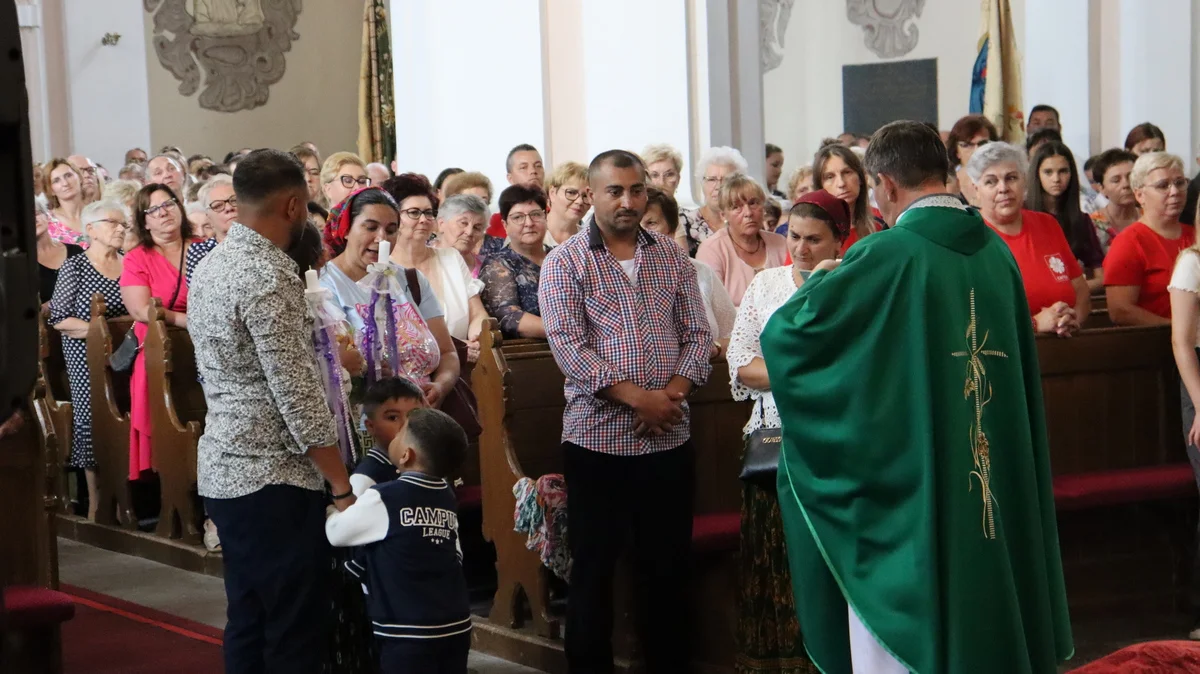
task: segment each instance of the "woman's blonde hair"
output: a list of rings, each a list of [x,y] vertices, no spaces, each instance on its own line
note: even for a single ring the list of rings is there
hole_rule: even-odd
[[[448,199],[469,189],[478,188],[485,188],[487,195],[486,202],[491,203],[493,195],[493,190],[491,182],[482,172],[464,172],[452,176],[445,181],[443,185],[444,195]]]
[[[814,168],[810,165],[803,165],[793,170],[787,182],[787,197],[790,201],[795,198],[795,193],[798,187],[803,183],[811,180]]]
[[[114,200],[126,205],[127,209],[134,201],[142,185],[135,181],[126,179],[119,179],[106,184],[101,195],[103,200]]]
[[[644,165],[648,165],[662,161],[670,161],[674,166],[676,171],[682,173],[682,166],[683,162],[681,153],[672,146],[668,144],[651,144],[644,149],[641,155]]]
[[[1181,158],[1176,155],[1165,152],[1152,152],[1141,155],[1136,161],[1130,175],[1130,184],[1133,189],[1140,189],[1144,187],[1149,176],[1154,170],[1175,168],[1182,172],[1184,168]]]
[[[545,178],[545,188],[547,192],[552,189],[557,189],[572,181],[577,181],[587,184],[587,167],[577,162],[569,161],[560,164]]]
[[[359,167],[365,172],[366,170],[366,165],[358,155],[350,152],[336,152],[325,159],[321,171],[321,183],[323,186],[332,182],[337,176],[340,170],[344,165],[353,164]]]
[[[82,187],[82,176],[77,168],[64,158],[53,158],[46,162],[42,169],[43,193],[46,196],[48,207],[52,210],[60,206],[59,200],[52,190],[52,172],[61,166],[66,166],[74,172],[80,181],[80,199],[83,200]]]
[[[720,211],[726,211],[736,207],[755,197],[763,204],[766,200],[766,193],[756,180],[744,174],[735,173],[729,175],[723,180],[717,195],[717,206]]]

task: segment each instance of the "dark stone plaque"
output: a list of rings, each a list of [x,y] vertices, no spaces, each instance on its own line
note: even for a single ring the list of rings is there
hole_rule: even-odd
[[[872,64],[843,66],[843,87],[844,131],[866,135],[870,135],[880,127],[892,121],[907,119],[938,124],[937,59],[921,59]]]

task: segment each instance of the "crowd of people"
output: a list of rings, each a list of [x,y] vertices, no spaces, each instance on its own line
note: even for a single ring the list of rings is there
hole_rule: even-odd
[[[479,358],[479,337],[490,315],[506,338],[547,339],[567,382],[563,442],[573,558],[566,623],[567,659],[575,671],[601,670],[611,660],[612,581],[626,526],[635,532],[645,621],[641,631],[650,671],[685,671],[687,632],[673,607],[686,603],[685,568],[693,503],[687,394],[705,383],[715,356],[728,358],[733,398],[755,401],[743,434],[781,428],[760,337],[772,315],[804,285],[811,272],[846,256],[855,245],[890,225],[877,205],[878,179],[863,166],[869,138],[848,134],[824,140],[811,162],[783,176],[783,151],[766,144],[764,184],[748,175],[748,161],[733,147],[710,147],[694,166],[699,204],[689,209],[676,198],[686,169],[681,154],[667,144],[599,155],[590,166],[568,161],[547,170],[535,146],[516,145],[505,160],[508,185],[497,194],[483,173],[448,167],[432,181],[349,153],[325,156],[311,142],[286,151],[229,152],[219,161],[170,147],[153,156],[138,148],[129,151],[115,178],[85,155],[56,158],[35,167],[41,298],[50,326],[61,333],[75,411],[69,465],[84,477],[89,517],[96,518],[95,482],[85,347],[94,293],[102,293],[108,318],[127,314],[135,320],[130,340],[144,341],[155,297],[167,323],[191,331],[209,404],[199,494],[206,497],[205,545],[225,551],[231,627],[225,632],[229,672],[261,667],[263,630],[270,634],[289,607],[251,607],[254,583],[286,587],[248,569],[295,543],[246,522],[254,512],[301,512],[324,530],[325,496],[259,493],[279,483],[264,447],[288,436],[290,478],[281,483],[308,493],[327,483],[336,509],[345,511],[329,520],[333,545],[368,545],[382,560],[346,563],[373,584],[406,596],[419,590],[389,578],[371,565],[385,563],[387,542],[404,529],[389,519],[389,507],[435,499],[431,509],[454,511],[443,493],[467,440],[457,437],[449,416],[412,414],[452,400],[463,374]],[[1188,181],[1181,158],[1166,152],[1166,138],[1152,123],[1136,126],[1121,147],[1088,158],[1082,174],[1063,140],[1057,110],[1037,105],[1025,147],[1000,141],[996,128],[983,116],[964,116],[945,134],[946,194],[975,209],[1011,252],[1025,289],[1030,325],[1038,333],[1070,337],[1087,325],[1093,295],[1104,289],[1109,314],[1116,325],[1172,325],[1184,396],[1189,452],[1199,462],[1200,424],[1189,401],[1200,395],[1200,256],[1193,228],[1200,178]],[[341,319],[340,363],[353,381],[374,382],[352,408],[363,419],[352,456],[318,460],[310,449],[335,445],[324,421],[277,418],[277,426],[240,427],[221,422],[245,417],[221,392],[245,401],[236,370],[269,352],[280,369],[299,344],[278,335],[282,329],[303,334],[303,306],[271,297],[301,287],[300,274],[312,268]],[[794,610],[780,510],[774,491],[746,482],[742,509],[738,672],[810,672]],[[140,350],[131,362],[129,480],[146,480],[155,471],[145,368]],[[398,329],[395,362],[388,362],[386,377],[367,373],[378,323],[373,307],[385,276]],[[260,392],[290,400],[289,415],[317,414],[325,394],[298,378]],[[467,644],[459,605],[434,602],[454,669]],[[231,325],[223,316],[223,294],[240,287],[246,312],[285,317]],[[290,644],[279,658],[309,672],[318,632]],[[369,631],[340,658],[346,672],[374,660]],[[395,620],[422,621],[405,607],[369,607],[378,627]],[[403,488],[367,497],[356,468],[371,475],[368,486],[399,480]],[[384,662],[416,662],[414,653],[385,648]],[[189,305],[204,301],[200,327],[189,323]],[[382,642],[403,643],[412,633],[382,633]],[[455,560],[429,551],[429,565]],[[438,545],[457,545],[457,532],[444,535]],[[466,595],[451,578],[445,592]]]

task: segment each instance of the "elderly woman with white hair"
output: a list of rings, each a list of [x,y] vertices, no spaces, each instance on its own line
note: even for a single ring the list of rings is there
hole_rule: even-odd
[[[238,217],[237,200],[234,190],[232,176],[219,174],[214,176],[201,186],[198,197],[198,202],[203,205],[207,218],[207,222],[217,243],[222,243],[229,230]]]
[[[84,206],[80,219],[91,244],[85,253],[67,259],[59,270],[58,279],[49,307],[49,324],[62,334],[62,348],[70,382],[73,418],[71,452],[66,465],[84,470],[89,498],[88,518],[94,520],[99,502],[96,489],[95,458],[92,447],[91,428],[90,383],[86,355],[86,340],[91,313],[92,298],[97,292],[104,296],[108,318],[127,314],[121,295],[119,282],[123,269],[121,250],[129,220],[127,209],[116,200],[100,200]]]
[[[1057,220],[1050,214],[1024,209],[1027,168],[1026,151],[1008,143],[997,142],[983,145],[973,153],[965,169],[974,183],[977,202],[985,221],[1009,247],[1021,273],[1032,322],[1035,332],[1066,337],[1078,331],[1090,312],[1090,294],[1086,279]]]
[[[1181,251],[1195,244],[1195,229],[1191,226],[1182,224],[1179,219],[1184,206],[1189,181],[1183,172],[1183,162],[1178,156],[1162,152],[1150,152],[1138,158],[1129,177],[1136,200],[1142,209],[1141,218],[1121,232],[1113,241],[1104,262],[1104,277],[1109,315],[1115,324],[1122,325],[1166,325],[1171,323],[1172,308],[1168,288],[1177,258]]]
[[[697,209],[681,211],[681,226],[676,236],[691,256],[695,257],[701,243],[725,227],[725,220],[718,207],[717,196],[721,186],[727,177],[736,174],[745,174],[748,169],[748,163],[739,151],[731,147],[721,146],[708,149],[699,157],[695,176],[701,181],[703,204]]]
[[[124,205],[128,214],[133,212],[138,192],[143,187],[141,183],[133,180],[119,179],[105,184],[101,200],[112,200]],[[121,248],[123,253],[131,250],[139,244],[135,229],[131,226],[126,228],[125,240]]]

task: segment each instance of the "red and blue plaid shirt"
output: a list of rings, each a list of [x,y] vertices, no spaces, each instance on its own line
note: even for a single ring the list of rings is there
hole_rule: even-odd
[[[690,414],[685,401],[683,421],[661,436],[635,436],[635,413],[630,407],[598,396],[598,392],[626,380],[647,390],[664,389],[674,375],[686,377],[699,388],[711,373],[710,353],[713,342],[693,264],[682,249],[669,238],[639,229],[635,255],[637,285],[630,281],[618,260],[609,252],[594,221],[590,219],[586,236],[575,236],[549,253],[542,267],[539,292],[541,311],[551,351],[566,377],[562,440],[595,451],[619,455],[638,455],[674,449],[690,438]]]

